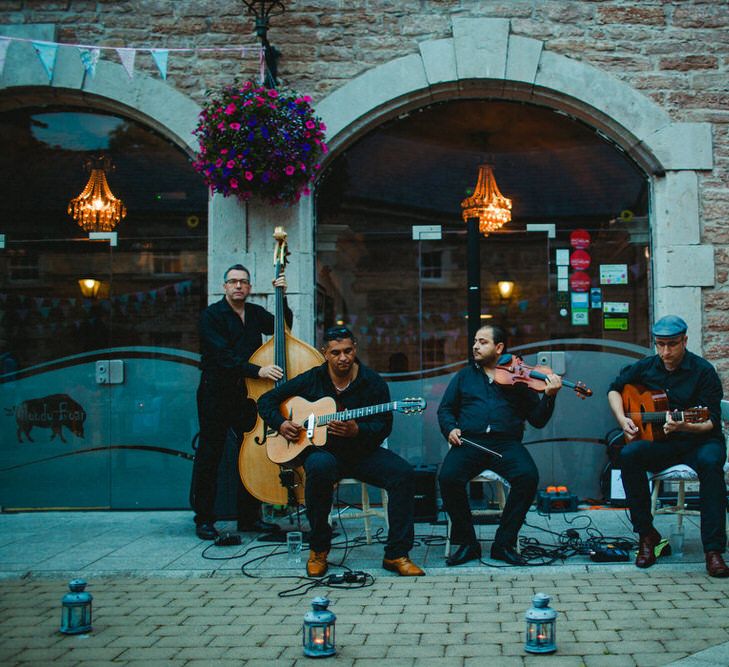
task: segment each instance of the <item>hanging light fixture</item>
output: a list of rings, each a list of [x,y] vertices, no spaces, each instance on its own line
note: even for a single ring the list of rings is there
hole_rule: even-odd
[[[479,166],[478,180],[473,195],[465,199],[461,203],[463,219],[465,223],[470,218],[479,218],[479,230],[484,236],[499,229],[511,220],[512,200],[502,195],[495,181],[491,165],[484,164]]]
[[[68,212],[83,230],[89,232],[111,232],[122,218],[126,217],[126,208],[121,200],[115,197],[108,184],[106,177],[106,172],[111,170],[111,162],[106,156],[88,160],[87,167],[90,172],[90,177],[83,191],[76,197],[70,200],[68,207]]]

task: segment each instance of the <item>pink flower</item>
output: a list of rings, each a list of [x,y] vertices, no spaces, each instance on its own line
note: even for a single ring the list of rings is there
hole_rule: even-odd
[[[223,160],[221,159],[217,159],[215,163],[216,168],[220,168],[222,166],[223,162]]]
[[[241,127],[240,123],[234,122],[232,123],[230,123],[230,128],[234,130],[239,130]]]
[[[217,125],[217,129],[222,130],[220,131],[225,130],[225,126],[226,127],[224,122],[222,122]]]
[[[315,129],[316,125],[314,121],[312,120],[308,120],[307,122],[306,120],[305,127],[308,129]]]
[[[322,121],[319,125],[319,129],[323,131],[327,130],[326,129],[326,126]]]
[[[324,154],[327,154],[328,152],[328,148],[326,144],[322,142],[321,145],[322,150]]]
[[[233,178],[230,179],[230,184],[231,188],[236,189],[238,188],[238,183],[237,179]]]
[[[295,168],[291,165],[287,165],[285,169],[285,171],[286,175],[291,176],[295,172]]]
[[[222,149],[221,149],[220,153],[223,155],[227,154],[228,153],[228,149],[226,148]]]
[[[226,167],[229,169],[231,169],[235,167],[235,162],[234,160],[230,160],[226,163]]]
[[[253,180],[254,176],[254,175],[251,171],[247,171],[246,170],[245,175],[246,180],[251,181]]]
[[[232,103],[230,103],[225,109],[225,111],[224,111],[226,115],[230,115],[234,113],[236,110],[236,105]]]
[[[243,104],[244,108],[245,107],[252,105],[254,103],[250,100],[245,100]]]
[[[252,86],[252,82],[248,81],[246,81],[243,86],[242,89],[242,91],[248,91]]]
[[[274,98],[276,98],[278,95],[277,91],[272,89],[268,90],[268,96]]]

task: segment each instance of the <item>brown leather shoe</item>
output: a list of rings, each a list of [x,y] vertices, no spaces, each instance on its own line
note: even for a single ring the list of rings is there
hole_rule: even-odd
[[[319,552],[311,550],[308,559],[306,568],[308,576],[316,578],[324,576],[328,569],[327,557],[329,552],[328,550]]]
[[[426,573],[406,556],[394,559],[383,559],[382,566],[385,569],[391,571],[396,572],[401,576],[422,576]]]
[[[639,538],[639,542],[638,553],[635,561],[635,565],[640,568],[647,568],[655,564],[657,559],[655,553],[654,548],[661,540],[661,536],[653,526],[647,533]]]
[[[729,577],[729,568],[723,559],[722,554],[718,551],[708,551],[705,555],[707,573],[712,577],[722,578]]]

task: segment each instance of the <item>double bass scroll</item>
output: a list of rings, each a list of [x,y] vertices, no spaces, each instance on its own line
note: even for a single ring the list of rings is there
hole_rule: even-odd
[[[244,437],[239,454],[239,474],[246,489],[255,497],[263,502],[278,505],[289,505],[289,491],[281,482],[282,467],[269,459],[266,450],[267,426],[258,414],[256,424]],[[293,336],[285,325],[283,287],[276,287],[275,292],[274,332],[273,337],[260,346],[250,358],[251,363],[261,366],[275,364],[283,369],[283,377],[275,383],[276,386],[323,362],[323,357],[315,348]],[[281,226],[274,229],[275,246],[274,255],[275,276],[279,277],[284,271],[288,255],[285,232]],[[246,385],[249,398],[257,402],[261,395],[275,386],[271,380],[259,378],[246,378]],[[293,469],[297,483],[293,490],[299,503],[303,501],[304,477],[303,467]]]

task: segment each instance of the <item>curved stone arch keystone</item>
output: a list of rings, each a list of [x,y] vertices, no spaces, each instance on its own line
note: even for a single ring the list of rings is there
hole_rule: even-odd
[[[700,244],[700,208],[697,171],[714,168],[710,123],[676,123],[660,106],[625,83],[594,66],[546,50],[542,41],[512,34],[508,19],[453,19],[452,37],[421,42],[418,53],[401,57],[363,73],[320,101],[316,108],[327,126],[333,155],[382,122],[411,109],[442,100],[477,96],[525,101],[566,112],[604,133],[646,171],[651,181],[652,204],[650,218],[653,246],[653,305],[656,318],[670,311],[684,316],[692,332],[701,331],[702,317],[701,288],[715,285],[713,246]],[[692,341],[700,352],[700,336],[695,335]]]

